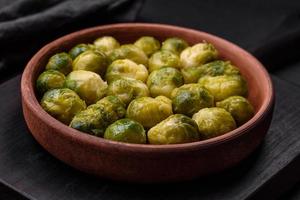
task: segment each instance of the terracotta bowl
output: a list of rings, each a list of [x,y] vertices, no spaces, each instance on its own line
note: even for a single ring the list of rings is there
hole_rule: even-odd
[[[164,182],[188,180],[224,170],[237,164],[246,157],[260,144],[267,132],[271,121],[274,102],[274,94],[271,80],[267,72],[260,62],[244,50],[225,40],[207,33],[195,30],[167,25],[134,23],[124,24],[106,25],[79,31],[60,38],[48,44],[35,54],[26,67],[23,74],[21,84],[23,111],[27,125],[35,139],[50,153],[60,160],[82,171],[102,177],[117,180],[137,182]],[[67,126],[53,118],[42,109],[35,93],[35,82],[38,76],[44,69],[46,63],[50,56],[58,52],[67,51],[76,44],[91,42],[102,35],[110,35],[115,37],[122,43],[131,43],[141,36],[150,35],[162,40],[168,37],[175,36],[181,37],[192,44],[205,40],[213,44],[219,50],[221,58],[230,60],[238,67],[248,83],[250,101],[254,106],[256,114],[251,120],[236,129],[221,136],[206,140],[192,143],[167,145],[131,144],[110,141],[80,132]]]

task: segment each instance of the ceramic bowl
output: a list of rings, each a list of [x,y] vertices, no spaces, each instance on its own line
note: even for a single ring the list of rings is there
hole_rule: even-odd
[[[21,87],[23,111],[26,122],[34,138],[51,154],[65,163],[85,172],[109,179],[136,182],[167,182],[188,180],[197,178],[201,176],[218,172],[235,165],[245,158],[261,143],[267,132],[272,118],[274,103],[274,93],[270,76],[260,62],[247,52],[234,44],[211,34],[195,30],[175,26],[156,24],[129,23],[125,24],[119,24],[100,26],[79,31],[60,38],[46,45],[34,55],[27,65],[22,76]],[[218,137],[191,143],[167,145],[131,144],[112,141],[107,140],[83,133],[67,126],[52,117],[43,110],[35,93],[35,82],[38,76],[43,70],[50,56],[58,52],[67,51],[76,44],[92,42],[96,38],[105,35],[112,35],[122,43],[131,43],[141,36],[149,35],[157,38],[162,41],[168,37],[175,36],[183,38],[191,44],[195,44],[204,40],[213,44],[218,50],[222,59],[227,59],[237,66],[248,83],[249,94],[248,98],[255,108],[255,116],[246,123],[234,130]]]

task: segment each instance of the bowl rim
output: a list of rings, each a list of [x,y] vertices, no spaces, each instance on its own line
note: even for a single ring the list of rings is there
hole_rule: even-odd
[[[86,144],[95,149],[119,149],[120,151],[132,153],[137,152],[157,152],[161,153],[195,151],[201,149],[205,149],[234,139],[244,134],[249,130],[254,128],[256,124],[263,120],[272,109],[274,102],[274,90],[272,81],[267,71],[261,63],[253,56],[245,50],[230,42],[225,39],[219,37],[205,32],[193,29],[164,24],[150,23],[118,23],[98,26],[77,31],[63,36],[49,43],[40,49],[30,60],[26,66],[22,75],[21,84],[22,103],[26,105],[31,110],[45,123],[52,128],[56,130],[65,137],[71,140]],[[241,126],[231,131],[219,136],[205,140],[188,143],[160,145],[144,144],[136,144],[113,141],[87,134],[72,128],[60,122],[43,110],[35,94],[32,82],[33,76],[32,72],[36,66],[37,60],[41,59],[44,54],[51,48],[53,48],[67,39],[69,41],[85,34],[107,29],[126,28],[126,27],[151,28],[160,28],[178,31],[178,30],[192,33],[205,35],[206,37],[231,46],[236,51],[238,51],[252,60],[262,72],[263,76],[267,80],[268,95],[264,100],[261,107],[253,117],[247,122]]]

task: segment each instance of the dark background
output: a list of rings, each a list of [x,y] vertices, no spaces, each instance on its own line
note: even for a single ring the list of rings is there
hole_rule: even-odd
[[[300,1],[258,0],[247,1],[243,0],[218,1],[190,0],[131,1],[127,0],[103,1],[87,0],[83,1],[69,0],[62,1],[56,0],[20,0],[14,1],[0,0],[0,89],[1,93],[0,104],[0,199],[23,199],[24,197],[42,199],[78,199],[82,198],[91,199],[147,199],[184,199],[196,199],[201,197],[209,199],[236,199],[240,198],[258,199],[265,198],[300,199],[300,186],[299,182],[300,170],[300,160],[299,156],[300,140],[299,132],[300,124],[299,108],[300,86]],[[269,133],[263,145],[248,159],[235,168],[219,175],[188,183],[184,186],[177,184],[153,186],[125,185],[104,180],[98,180],[75,170],[61,163],[44,151],[33,139],[28,132],[21,113],[19,90],[19,75],[30,58],[38,49],[52,40],[65,34],[87,27],[118,22],[143,22],[172,24],[196,29],[214,34],[235,43],[254,54],[266,67],[272,76],[276,91],[276,103],[275,116]],[[150,190],[157,190],[151,195]]]

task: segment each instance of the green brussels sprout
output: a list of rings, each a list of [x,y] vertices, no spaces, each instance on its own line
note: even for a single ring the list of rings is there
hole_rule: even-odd
[[[231,96],[222,101],[216,103],[216,106],[222,108],[223,108],[229,112],[233,117],[238,125],[241,125],[248,121],[250,119],[251,119],[254,114],[254,110],[253,107],[247,99],[243,97],[239,96]]]
[[[47,70],[40,74],[36,82],[36,88],[39,94],[42,94],[51,89],[60,88],[62,88],[64,84],[65,78],[64,74],[61,73],[61,72],[54,70]]]
[[[124,78],[116,80],[109,84],[108,87],[107,94],[110,95],[114,95],[118,97],[124,104],[128,105],[133,99],[146,96],[149,96],[149,92],[148,88],[145,83],[144,83],[141,81],[135,79],[122,77]]]
[[[74,91],[89,105],[94,103],[101,99],[106,93],[107,85],[101,78],[99,75],[93,72],[89,71],[81,70],[76,70],[78,71],[73,71],[66,77],[65,86],[66,87],[73,90]]]
[[[180,38],[174,37],[170,38],[169,38],[165,40],[162,44],[162,48],[160,49],[164,50],[168,50],[171,51],[176,54],[179,55],[180,55],[180,54],[183,50],[189,46],[187,42],[184,40]]]
[[[187,47],[186,49],[181,52],[180,56],[180,60],[183,68],[192,67],[196,67],[200,65],[204,64],[210,61],[217,59],[218,55],[218,53],[214,46],[212,44],[208,43],[199,43],[191,47]]]
[[[104,37],[97,38],[94,42],[94,44],[96,48],[97,49],[107,54],[107,55],[111,53],[114,49],[119,48],[120,46],[119,42],[113,37],[109,36],[102,36]]]
[[[119,59],[121,60],[116,60],[111,63],[107,69],[106,74],[106,79],[108,83],[110,83],[114,80],[119,79],[123,77],[127,77],[136,79],[141,81],[144,82],[147,80],[148,76],[148,72],[147,68],[143,65],[141,64],[137,64],[134,62],[128,59]]]
[[[184,115],[191,116],[200,110],[200,109],[214,106],[214,98],[212,94],[204,88],[202,87],[198,84],[194,83],[195,84],[187,84],[173,90],[172,95],[171,93],[172,99],[173,109],[175,113],[186,114]]]
[[[43,96],[40,103],[43,109],[52,116],[62,122],[66,124],[68,124],[77,113],[86,108],[86,105],[84,101],[80,99],[80,97],[73,91],[67,88],[62,88],[58,89],[53,89],[46,92]]]
[[[162,96],[159,96],[155,98],[148,97],[144,97],[138,98],[132,101],[127,108],[126,117],[134,120],[140,123],[146,128],[150,128],[154,126],[161,121],[165,119],[169,116],[173,114],[172,111],[172,104],[171,100],[166,97]]]
[[[202,109],[198,112],[193,115],[193,118],[196,122],[198,126],[199,131],[202,138],[207,139],[221,135],[232,130],[236,128],[236,124],[233,118],[229,112],[222,108],[212,107],[214,108],[206,108]]]
[[[126,106],[118,97],[114,96],[106,96],[97,102],[96,104],[99,105],[103,106],[104,113],[103,118],[104,120],[110,124],[121,118],[125,116],[126,112],[125,106]]]
[[[156,52],[150,57],[149,62],[149,71],[151,72],[157,69],[168,66],[169,67],[180,68],[180,60],[178,56],[170,51],[165,50],[161,50]]]
[[[91,47],[89,45],[85,44],[81,43],[83,44],[79,44],[73,47],[69,52],[69,54],[73,60],[82,53],[86,51],[91,49]]]
[[[109,57],[111,61],[114,61],[120,59],[129,59],[133,61],[138,64],[142,64],[146,66],[147,66],[148,62],[148,58],[146,54],[144,53],[142,49],[141,49],[135,45],[131,44],[124,44],[126,45],[121,45],[119,48],[115,49],[110,53]]]
[[[148,79],[147,81],[147,85],[149,89],[151,96],[154,97],[161,95],[163,95],[170,98],[172,90],[176,88],[181,86],[184,83],[182,75],[177,69],[170,67],[166,67],[154,71],[150,74]]]
[[[46,66],[46,70],[50,70],[50,69],[59,71],[65,75],[66,75],[72,71],[72,59],[68,53],[62,52],[63,53],[58,53],[54,55],[51,57],[50,58]]]
[[[208,75],[209,76],[229,75],[238,75],[240,74],[239,69],[230,63],[230,61],[215,60],[217,61],[210,62],[199,67],[200,69],[201,67],[202,71],[201,77],[204,76]]]
[[[160,49],[160,42],[156,39],[154,37],[148,36],[142,36],[144,37],[140,37],[134,44],[135,45],[142,49],[147,56],[151,56],[152,54]]]
[[[105,74],[106,69],[108,65],[108,60],[107,56],[103,53],[98,51],[90,50],[88,50],[82,53],[78,56],[76,58],[73,62],[73,70],[82,70],[91,71],[96,73],[102,76],[103,75]]]
[[[198,127],[195,121],[188,117],[184,115],[180,114],[176,114],[170,116],[153,127],[148,131],[148,140],[150,144],[168,144],[185,143],[197,141],[201,138],[198,131]]]
[[[182,73],[184,79],[184,83],[186,84],[193,83],[197,83],[199,79],[202,75],[203,71],[203,68],[199,67],[189,67],[181,69],[181,73]]]
[[[135,121],[130,119],[125,118],[117,121],[110,125],[106,130],[104,134],[104,138],[110,140],[118,141],[123,142],[130,143],[145,144],[146,142],[146,134],[144,129],[142,125]]]
[[[109,124],[103,119],[103,115],[104,111],[103,106],[95,104],[91,104],[93,105],[88,106],[86,110],[83,110],[75,115],[71,122],[69,126],[80,131],[94,135],[99,137],[103,137],[106,128]]]
[[[207,76],[200,78],[198,83],[202,86],[206,88],[215,98],[215,101],[220,101],[225,99],[231,96],[237,95],[239,96],[243,96],[247,95],[247,84],[245,80],[239,75],[223,75],[219,76],[214,76],[216,77]]]
[[[229,62],[231,61],[224,61],[218,60],[216,61],[210,62],[206,64],[200,66],[194,67],[189,67],[181,69],[181,72],[184,78],[186,84],[187,83],[194,83],[198,82],[199,78],[200,78],[204,76],[210,76],[229,75],[239,75],[240,73],[237,67],[236,67]]]
[[[96,136],[103,137],[105,130],[108,125],[125,116],[126,111],[125,106],[116,96],[107,96],[102,99],[95,104],[90,105],[87,109],[80,112],[76,114],[70,124],[70,127]]]

